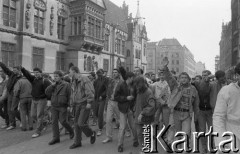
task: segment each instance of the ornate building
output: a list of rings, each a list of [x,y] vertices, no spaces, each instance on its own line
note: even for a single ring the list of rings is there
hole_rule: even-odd
[[[0,0],[0,12],[2,15],[0,22],[0,45],[1,51],[0,56],[3,62],[9,66],[21,65],[32,71],[33,67],[38,67],[44,70],[44,72],[52,72],[57,69],[67,71],[70,64],[73,64],[79,67],[82,73],[87,73],[102,68],[110,74],[112,69],[121,65],[126,67],[126,51],[128,42],[133,41],[127,36],[138,33],[141,37],[146,30],[144,25],[139,26],[138,20],[134,20],[134,28],[134,32],[129,31],[127,23],[128,21],[128,6],[124,3],[122,7],[117,6],[109,0]],[[141,38],[141,49],[145,49]],[[142,63],[144,63],[144,57]]]
[[[130,13],[130,15],[127,26],[128,26],[128,32],[127,49],[127,53],[126,66],[127,70],[132,71],[133,71],[135,67],[139,67],[143,69],[144,72],[146,72],[147,62],[146,55],[147,39],[148,41],[146,27],[142,20],[143,18],[140,14],[139,3],[138,1],[138,6],[137,13],[135,18],[134,19]]]
[[[184,45],[183,47],[184,49],[184,72],[187,72],[192,78],[195,77],[196,73],[195,68],[196,63],[194,59],[194,56],[190,50]]]
[[[222,30],[221,39],[219,43],[220,49],[220,70],[227,71],[231,68],[232,64],[232,26],[231,22],[224,24],[223,22],[222,26]]]
[[[158,48],[158,42],[149,42],[148,41],[146,50],[147,58],[147,68],[146,72],[153,72],[155,74],[157,73],[157,69],[156,64],[158,60],[157,61],[156,56]]]
[[[169,66],[169,69],[174,71],[178,74],[184,71],[184,50],[182,46],[177,39],[173,38],[174,39],[163,39],[159,42],[158,47],[159,50],[158,51],[156,56],[157,60],[157,65],[156,63],[157,68],[163,67],[161,66],[163,65],[162,61],[164,57],[168,57],[169,63],[168,68]]]
[[[202,72],[206,69],[205,64],[206,63],[202,63],[200,60],[199,62],[197,62],[195,67],[196,73],[196,75],[202,75]]]

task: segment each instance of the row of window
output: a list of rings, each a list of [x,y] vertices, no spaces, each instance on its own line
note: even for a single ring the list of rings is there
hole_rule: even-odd
[[[2,59],[3,63],[10,67],[16,66],[17,64],[18,55],[17,52],[16,48],[16,44],[4,42],[2,42],[1,45]],[[32,69],[36,67],[41,68],[39,69],[44,69],[44,48],[33,47],[32,52]],[[65,56],[63,52],[57,52],[56,59],[56,69],[59,70],[65,70],[64,63]]]

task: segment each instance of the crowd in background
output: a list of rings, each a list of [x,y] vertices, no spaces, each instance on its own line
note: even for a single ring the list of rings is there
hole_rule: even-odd
[[[11,130],[16,128],[16,121],[20,120],[20,127],[22,131],[32,130],[35,129],[35,133],[31,136],[34,138],[40,137],[48,123],[47,120],[51,121],[53,138],[49,143],[49,146],[60,142],[60,130],[63,126],[71,139],[75,139],[69,149],[73,149],[82,146],[82,132],[90,139],[90,143],[94,144],[96,140],[96,136],[101,136],[105,126],[105,132],[106,139],[102,140],[103,145],[113,141],[113,128],[119,129],[117,151],[124,152],[124,137],[133,135],[133,147],[138,147],[142,152],[143,136],[143,126],[147,124],[157,125],[161,127],[171,125],[170,130],[164,137],[168,145],[172,144],[175,138],[174,136],[175,132],[182,131],[189,135],[193,130],[191,126],[192,119],[195,124],[195,128],[197,132],[204,132],[212,126],[218,132],[223,132],[227,130],[233,131],[237,137],[238,146],[240,135],[238,131],[240,126],[240,116],[238,110],[240,106],[240,92],[239,88],[240,82],[240,63],[235,67],[237,82],[228,81],[224,71],[217,71],[213,76],[210,71],[206,70],[201,75],[191,78],[186,72],[182,72],[178,77],[175,72],[168,71],[167,63],[163,67],[158,70],[158,74],[154,74],[144,73],[142,69],[137,66],[133,72],[128,72],[122,67],[117,68],[112,70],[112,77],[107,77],[106,73],[103,69],[99,69],[96,73],[92,72],[87,76],[80,74],[79,68],[75,66],[71,66],[66,74],[58,70],[53,73],[54,77],[53,79],[48,75],[43,73],[40,68],[33,68],[33,75],[23,67],[19,66],[10,69],[0,62],[0,67],[2,68],[0,80],[0,116],[6,121],[2,128],[3,129]],[[201,137],[201,148],[202,153],[210,153],[207,144],[207,138]],[[218,146],[221,139],[217,138],[211,145],[212,149]],[[98,129],[96,132],[90,127],[89,118],[92,118],[91,125],[93,126],[97,125]]]

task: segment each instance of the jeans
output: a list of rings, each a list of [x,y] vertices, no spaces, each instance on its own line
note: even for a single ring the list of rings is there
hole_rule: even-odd
[[[180,131],[184,132],[189,136],[190,136],[191,130],[191,121],[192,119],[189,112],[185,112],[177,111],[174,110],[173,114],[174,124],[175,132],[179,132]]]
[[[115,114],[117,119],[116,120],[120,119],[119,118],[119,111],[117,102],[109,100],[107,108],[106,123],[106,136],[110,139],[112,139],[112,120],[115,112]]]
[[[93,133],[92,129],[90,129],[88,123],[90,111],[90,109],[86,109],[86,103],[81,103],[83,104],[79,104],[74,107],[75,114],[74,119],[74,123],[75,137],[75,141],[74,139],[75,144],[80,144],[82,140],[82,132],[88,137],[89,137],[94,134]]]
[[[119,119],[120,125],[118,137],[118,146],[123,145],[125,131],[127,126],[127,121],[132,131],[133,136],[133,140],[134,144],[136,142],[138,142],[137,133],[136,129],[135,128],[134,118],[133,115],[132,111],[129,110],[127,113],[121,113],[120,111],[120,121]]]
[[[8,111],[9,121],[10,125],[16,127],[16,122],[15,118],[17,118],[20,122],[21,118],[20,120],[20,114],[18,110],[18,102],[19,104],[18,100],[16,104],[13,103],[13,92],[9,92],[11,93],[8,93],[8,104],[7,102]]]
[[[22,98],[24,99],[20,99],[20,112],[21,118],[22,128],[25,129],[27,128],[27,121],[26,117],[28,118],[28,122],[29,128],[32,128],[33,126],[33,120],[30,114],[31,114],[31,109],[32,99],[30,98]]]
[[[45,111],[47,104],[47,99],[41,99],[39,100],[32,100],[31,113],[32,118],[37,121],[37,126],[36,133],[40,134],[44,127],[44,121]]]
[[[138,142],[140,146],[140,150],[142,151],[142,147],[144,139],[143,138],[143,126],[145,125],[141,124],[135,123],[136,133],[137,131]]]
[[[8,127],[9,123],[8,108],[7,103],[8,103],[7,100],[3,100],[5,101],[0,102],[0,115],[5,121],[5,123]]]
[[[103,119],[105,105],[106,101],[107,100],[104,100],[100,101],[95,101],[94,113],[94,117],[97,117],[98,119],[98,125],[100,130],[103,129],[104,117]]]
[[[54,141],[56,138],[56,140],[60,138],[59,125],[58,121],[59,122],[60,122],[63,127],[65,127],[68,132],[72,134],[73,133],[73,129],[72,128],[67,121],[67,108],[65,107],[53,107],[51,108],[52,120],[52,125],[53,137]]]
[[[209,127],[213,125],[212,120],[213,113],[212,110],[202,111],[201,109],[199,112],[198,124],[199,122],[199,128],[200,132],[206,132],[206,123],[208,127],[208,130],[211,128]],[[202,146],[202,150],[205,150],[203,151],[207,150],[207,139],[208,138],[204,137],[199,138],[201,139]],[[211,143],[210,145],[214,145],[214,142],[213,144]]]

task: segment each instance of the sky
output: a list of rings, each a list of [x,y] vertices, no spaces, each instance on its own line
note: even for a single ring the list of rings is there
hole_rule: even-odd
[[[140,0],[140,12],[141,16],[145,18],[146,27],[150,41],[158,41],[164,38],[175,38],[179,41],[181,45],[186,45],[193,54],[196,62],[201,61],[206,64],[206,68],[213,72],[215,71],[215,56],[219,54],[220,50],[219,46],[219,42],[221,38],[222,24],[231,21],[231,0]],[[129,12],[133,14],[133,18],[136,16],[137,8],[137,0],[125,0],[126,4],[129,5]],[[110,0],[120,7],[122,5],[124,0]]]

